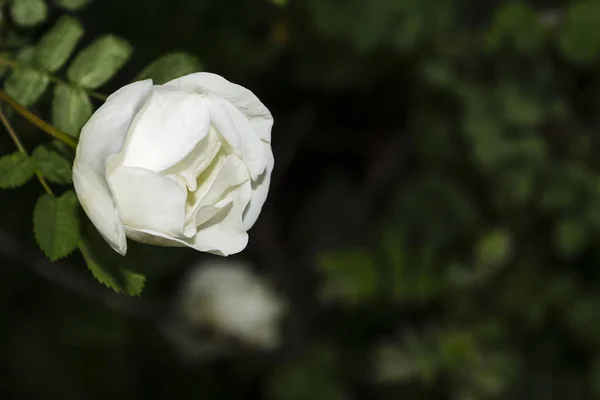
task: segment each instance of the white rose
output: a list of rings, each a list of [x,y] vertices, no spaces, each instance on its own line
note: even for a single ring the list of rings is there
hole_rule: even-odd
[[[127,250],[126,237],[140,242],[166,246],[188,246],[198,250],[226,256],[244,250],[248,240],[247,230],[254,224],[266,199],[274,162],[270,144],[273,119],[269,111],[252,92],[217,75],[208,73],[196,73],[156,86],[149,80],[132,83],[113,93],[82,128],[73,168],[74,187],[81,204],[87,215],[111,247],[124,256]]]
[[[181,301],[182,313],[189,325],[196,326],[207,325],[218,332],[231,336],[248,344],[263,348],[273,348],[279,343],[280,335],[280,324],[286,310],[285,304],[269,285],[253,272],[247,264],[237,261],[224,261],[211,260],[200,265],[192,270],[183,282],[181,293]]]

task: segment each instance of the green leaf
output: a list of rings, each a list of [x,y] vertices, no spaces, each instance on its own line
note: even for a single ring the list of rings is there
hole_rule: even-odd
[[[372,258],[363,249],[351,249],[345,251],[322,255],[319,261],[318,268],[325,278],[325,284],[321,292],[322,297],[326,300],[341,301],[352,305],[356,305],[370,300],[375,296],[378,283],[378,275]]]
[[[522,2],[511,2],[498,8],[492,27],[488,32],[485,38],[485,47],[487,50],[496,51],[506,42],[510,42],[518,52],[525,55],[530,54],[541,48],[544,43],[545,37],[545,33],[536,10],[530,6]]]
[[[70,184],[72,181],[72,170],[71,163],[57,152],[49,149],[44,146],[39,146],[33,151],[32,160],[35,167],[42,175],[50,181],[59,184]]]
[[[485,271],[494,271],[498,268],[505,266],[509,261],[512,254],[512,242],[508,231],[497,229],[488,233],[479,240],[475,249],[475,263],[478,269],[482,269]]]
[[[146,278],[141,274],[125,269],[120,269],[120,279],[116,279],[113,274],[109,272],[107,267],[103,266],[100,261],[101,257],[92,247],[88,241],[81,241],[79,247],[88,267],[95,279],[105,286],[113,290],[118,293],[122,293],[137,297],[141,294],[145,285]]]
[[[553,232],[554,245],[558,254],[563,258],[568,260],[573,258],[579,256],[588,244],[589,240],[589,232],[585,223],[574,219],[563,219],[565,220],[558,221]]]
[[[75,11],[80,9],[91,3],[92,0],[55,0],[55,4],[59,7],[66,9],[70,11]]]
[[[74,191],[70,190],[57,198],[47,194],[42,195],[37,202],[34,211],[34,235],[39,246],[48,258],[52,261],[56,261],[69,255],[72,251],[76,249],[80,236],[80,225],[78,213],[78,202]]]
[[[20,49],[16,56],[16,60],[22,63],[26,64],[33,63],[34,60],[36,55],[36,47],[31,45],[23,47],[21,50]]]
[[[164,55],[151,63],[136,77],[136,81],[148,79],[152,79],[155,84],[163,84],[173,79],[193,73],[201,71],[203,67],[199,60],[193,55],[181,52],[177,52]]]
[[[56,86],[54,92],[52,115],[53,124],[59,129],[74,137],[78,137],[82,128],[92,115],[93,111],[93,107],[89,97],[83,89],[76,88],[66,84],[61,83]]]
[[[378,381],[384,383],[420,382],[429,384],[436,379],[441,372],[442,366],[434,347],[428,340],[422,338],[421,336],[426,336],[427,332],[407,332],[401,344],[386,343],[377,348],[375,354],[375,374]]]
[[[571,61],[580,64],[589,64],[594,62],[600,54],[600,25],[598,24],[597,17],[600,12],[600,3],[593,0],[574,2],[567,10],[564,22],[558,34],[558,46],[563,55]]]
[[[18,49],[28,45],[31,41],[31,39],[27,33],[21,30],[17,31],[12,29],[5,31],[5,36],[3,40],[5,48]],[[4,4],[7,2],[4,0],[1,1],[0,4]]]
[[[16,151],[15,153],[0,157],[0,188],[2,189],[18,187],[26,183],[34,174],[34,168],[28,156]]]
[[[45,92],[50,82],[49,77],[45,74],[32,68],[22,67],[14,70],[12,74],[8,78],[5,83],[5,90],[7,94],[14,98],[17,102],[26,107],[35,103]]]
[[[84,29],[77,19],[69,16],[62,16],[56,23],[41,39],[38,43],[35,60],[37,65],[51,72],[54,72],[61,68],[70,56],[84,33]]]
[[[79,244],[79,248],[84,258],[89,269],[97,280],[105,286],[119,293],[123,293],[132,296],[139,296],[143,289],[146,279],[144,275],[134,272],[140,270],[136,267],[137,261],[128,250],[127,256],[122,256],[113,250],[100,234],[95,226],[87,219],[83,229],[83,238]]]
[[[16,24],[27,27],[31,27],[39,24],[46,20],[48,13],[48,8],[44,0],[13,0],[10,9],[11,16]]]
[[[0,64],[0,77],[4,77],[9,70],[10,72],[10,68],[9,66],[4,64]],[[0,58],[6,59],[10,59],[11,55],[9,52],[0,52]]]
[[[67,159],[74,159],[75,155],[75,149],[73,149],[60,140],[54,139],[49,144],[49,148],[51,151],[55,151]]]
[[[123,272],[125,283],[125,287],[124,292],[129,295],[137,297],[140,296],[145,286],[146,278],[144,275],[125,269],[124,268]]]
[[[70,80],[84,87],[93,89],[103,85],[123,66],[130,57],[132,52],[132,47],[124,40],[112,35],[107,35],[97,39],[89,46],[80,52],[75,59],[68,70],[67,75]]]
[[[544,115],[544,111],[541,106],[541,102],[517,87],[516,85],[508,84],[504,84],[498,90],[498,95],[506,121],[517,126],[530,126],[538,124],[543,120]]]
[[[345,398],[344,387],[338,376],[340,370],[338,356],[331,348],[331,345],[322,345],[302,353],[302,355],[283,365],[275,371],[267,386],[267,398],[271,400],[341,400]],[[310,381],[310,385],[305,384]]]

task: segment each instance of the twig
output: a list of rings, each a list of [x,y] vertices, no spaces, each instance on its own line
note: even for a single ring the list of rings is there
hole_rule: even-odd
[[[151,303],[146,300],[137,299],[118,294],[101,286],[86,274],[79,273],[66,263],[59,262],[51,263],[37,252],[26,248],[22,245],[10,234],[4,230],[0,230],[0,254],[31,269],[36,274],[58,285],[82,296],[99,302],[120,312],[136,317],[156,322],[160,321],[166,313],[166,307],[159,304]]]
[[[26,156],[28,156],[28,152],[23,145],[1,108],[0,109],[0,120],[19,151]],[[35,174],[46,192],[52,196],[54,195],[51,188],[39,170],[36,168]]]
[[[10,96],[0,89],[0,100],[5,102],[7,104],[23,117],[43,131],[73,148],[77,148],[77,142],[65,133],[57,129],[50,124],[40,118],[23,106]]]

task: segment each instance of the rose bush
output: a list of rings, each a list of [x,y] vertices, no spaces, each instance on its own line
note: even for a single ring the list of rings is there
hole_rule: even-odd
[[[127,250],[126,237],[144,243],[168,246],[188,246],[198,250],[221,255],[234,254],[244,249],[248,240],[247,230],[254,224],[266,199],[274,162],[270,144],[273,119],[269,111],[252,92],[217,75],[208,73],[197,73],[178,78],[158,87],[149,80],[129,84],[111,95],[82,129],[73,167],[74,186],[84,211],[111,247],[124,256]]]

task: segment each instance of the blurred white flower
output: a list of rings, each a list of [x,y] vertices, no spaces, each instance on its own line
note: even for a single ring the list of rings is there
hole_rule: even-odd
[[[194,327],[203,326],[208,327],[216,332],[235,339],[252,346],[265,349],[276,347],[279,343],[280,337],[280,325],[285,309],[284,303],[264,281],[252,272],[247,264],[230,260],[213,260],[192,270],[184,282],[181,294],[181,312],[187,324]]]

